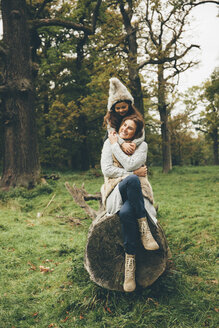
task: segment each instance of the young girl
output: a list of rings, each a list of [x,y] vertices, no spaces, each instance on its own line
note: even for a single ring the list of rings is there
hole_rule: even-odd
[[[144,119],[140,113],[134,106],[134,100],[132,96],[126,87],[116,78],[112,78],[108,81],[110,81],[108,105],[107,107],[108,111],[104,118],[104,124],[107,128],[107,132],[115,131],[118,133],[122,120],[126,117],[135,114],[140,119]],[[137,145],[138,146],[144,141],[145,137],[144,128],[143,133],[141,137],[130,142],[124,142],[124,140],[118,136],[118,141],[122,149],[126,154],[131,155],[135,150]],[[104,139],[108,138],[108,133]]]

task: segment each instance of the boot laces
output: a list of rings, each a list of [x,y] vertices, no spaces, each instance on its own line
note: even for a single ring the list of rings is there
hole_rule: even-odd
[[[125,268],[126,268],[125,272],[125,276],[126,278],[130,278],[134,277],[135,267],[135,259],[132,257],[127,257],[126,260]]]
[[[148,224],[144,221],[142,223],[141,221],[140,230],[141,234],[148,240],[150,237],[151,232],[150,231]]]

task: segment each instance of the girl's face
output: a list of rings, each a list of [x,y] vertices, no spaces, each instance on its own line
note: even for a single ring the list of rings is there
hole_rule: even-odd
[[[129,108],[129,104],[125,102],[120,102],[116,104],[115,107],[115,112],[119,114],[120,116],[124,117],[128,112]]]
[[[123,123],[120,127],[119,132],[119,136],[123,139],[132,139],[134,136],[136,131],[136,127],[137,129],[135,122],[133,120],[129,120],[129,119],[124,122]]]

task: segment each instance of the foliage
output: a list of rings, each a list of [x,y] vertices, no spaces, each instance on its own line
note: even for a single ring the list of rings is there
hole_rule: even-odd
[[[183,40],[183,34],[186,29],[185,23],[190,14],[190,7],[183,7],[184,1],[170,1],[167,5],[166,1],[122,1],[116,2],[103,0],[101,6],[95,34],[88,36],[85,32],[58,26],[46,26],[30,30],[32,60],[38,73],[35,83],[36,87],[36,110],[39,146],[41,165],[49,167],[81,169],[85,170],[99,164],[100,154],[105,130],[102,126],[103,120],[106,110],[108,91],[108,81],[111,76],[116,76],[130,88],[132,82],[129,77],[129,68],[130,53],[129,36],[135,33],[137,38],[138,57],[136,62],[138,72],[141,79],[144,98],[146,133],[149,150],[148,158],[150,165],[162,165],[162,149],[160,127],[162,119],[158,120],[152,119],[149,114],[149,109],[153,101],[153,109],[161,103],[157,98],[158,94],[157,66],[162,64],[165,72],[163,81],[165,85],[166,91],[164,102],[167,107],[167,116],[169,120],[172,104],[167,94],[175,87],[177,74],[193,66],[194,62],[187,62],[180,56],[188,45]],[[31,27],[31,20],[42,19],[59,19],[65,21],[69,21],[84,25],[92,25],[93,11],[97,1],[84,0],[80,1],[34,0],[27,2],[27,18]],[[209,157],[208,144],[204,144],[203,138],[192,136],[182,124],[176,125],[173,118],[170,123],[170,129],[172,133],[173,164],[206,163],[206,156],[212,163],[212,156]],[[212,121],[216,122],[218,110],[213,115],[212,94],[216,90],[212,87],[204,95],[207,102],[206,109],[199,121],[199,127],[207,131],[207,143],[211,138],[213,125]],[[125,31],[125,27],[119,7],[119,3],[124,3],[132,24],[132,32]],[[0,128],[0,160],[2,157],[3,142],[2,130]],[[1,124],[4,119],[0,111]],[[208,82],[207,88],[214,82]],[[149,5],[147,13],[144,8]],[[215,72],[215,80],[219,80]]]
[[[171,118],[170,123],[171,141],[171,145],[173,165],[204,165],[212,163],[212,158],[211,153],[205,142],[204,136],[200,135],[195,135],[194,130],[192,126],[188,112],[184,112],[186,113],[176,115]]]
[[[187,111],[194,115],[199,108],[199,115],[193,118],[193,122],[197,130],[203,132],[207,141],[212,145],[213,151],[214,160],[214,164],[219,164],[218,155],[218,144],[219,110],[219,72],[217,67],[213,73],[212,72],[211,78],[201,85],[200,87],[196,86],[189,89],[187,93],[184,97],[184,103],[187,107]]]
[[[169,174],[164,176],[159,168],[153,168],[150,178],[159,210],[158,217],[165,231],[172,254],[172,264],[168,271],[163,275],[151,287],[128,294],[109,291],[92,284],[83,266],[83,257],[87,234],[91,219],[86,219],[86,214],[76,205],[64,187],[64,182],[68,181],[79,186],[84,182],[88,192],[95,193],[100,187],[103,181],[102,176],[98,177],[99,171],[93,170],[86,173],[67,172],[63,173],[59,172],[60,179],[55,181],[48,180],[48,185],[39,187],[38,191],[26,191],[19,189],[10,192],[4,202],[0,202],[1,216],[1,232],[0,321],[1,328],[15,327],[19,328],[40,327],[71,327],[118,328],[116,327],[185,328],[216,327],[218,310],[216,289],[218,282],[216,278],[217,234],[217,223],[216,218],[218,210],[217,196],[218,192],[218,180],[216,167],[184,167],[175,169]],[[80,219],[80,224],[73,223],[75,219]],[[53,197],[51,204],[47,206]]]
[[[201,122],[200,122],[202,126],[206,131],[207,135],[212,139],[214,139],[214,130],[218,130],[219,124],[219,72],[219,68],[217,69],[215,69],[215,70],[211,76],[211,79],[204,84],[204,93],[202,96],[202,100],[207,100],[207,105],[205,110],[201,114]]]

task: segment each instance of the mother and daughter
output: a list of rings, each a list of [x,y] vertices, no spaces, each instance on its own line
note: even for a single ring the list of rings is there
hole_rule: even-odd
[[[125,255],[125,274],[123,287],[125,292],[130,292],[134,291],[136,287],[135,276],[135,270],[136,266],[135,259],[137,241],[140,235],[141,241],[144,248],[151,251],[159,249],[159,246],[153,237],[149,227],[148,220],[157,226],[156,211],[153,205],[153,192],[147,177],[147,169],[145,165],[147,154],[147,144],[144,140],[144,121],[142,116],[133,105],[134,99],[126,87],[116,78],[111,78],[110,83],[108,103],[108,111],[104,118],[105,123],[108,131],[108,137],[103,146],[101,157],[101,167],[104,177],[104,184],[101,189],[103,203],[109,215],[118,214],[120,219],[122,230],[123,240]]]

